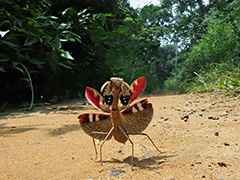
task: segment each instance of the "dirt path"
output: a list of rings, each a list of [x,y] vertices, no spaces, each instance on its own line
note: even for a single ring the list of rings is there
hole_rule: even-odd
[[[103,149],[103,169],[102,173],[99,161],[94,159],[95,154],[91,138],[80,129],[77,117],[79,114],[89,112],[99,112],[89,105],[78,105],[75,101],[68,103],[59,105],[36,108],[36,111],[28,114],[20,113],[14,113],[0,117],[0,179],[74,179],[151,179],[207,179],[226,180],[230,179],[235,180],[240,179],[240,97],[236,98],[223,97],[206,94],[199,95],[150,96],[148,99],[153,105],[155,111],[153,120],[146,131],[163,153],[157,152],[147,138],[139,136],[130,136],[135,146],[134,170],[132,172],[129,164],[131,153],[131,146],[129,142],[124,145],[111,140],[106,142]],[[124,172],[110,177],[112,170],[121,170]]]

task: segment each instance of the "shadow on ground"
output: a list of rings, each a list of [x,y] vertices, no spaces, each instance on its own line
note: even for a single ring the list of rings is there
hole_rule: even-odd
[[[159,165],[164,163],[167,162],[167,159],[173,157],[177,156],[177,154],[173,154],[175,155],[168,155],[160,156],[162,155],[152,156],[148,158],[143,158],[142,160],[138,160],[140,159],[136,157],[133,158],[133,165],[134,167],[138,167],[142,169],[146,169],[151,170],[159,169],[161,167],[159,166],[154,166],[154,167],[151,165]],[[103,163],[118,163],[120,164],[125,163],[129,164],[130,167],[131,163],[131,156],[129,156],[122,161],[121,161],[117,159],[113,158],[111,160],[107,161],[103,161]],[[101,163],[100,161],[97,162]],[[104,167],[104,164],[103,165]]]
[[[36,125],[32,126],[33,125],[16,126],[6,126],[6,123],[2,123],[1,125],[0,123],[0,135],[5,135],[10,134],[8,135],[13,134],[17,134],[25,132],[32,130],[36,130],[39,128],[36,128]]]
[[[79,124],[75,124],[73,125],[64,125],[56,129],[49,129],[50,132],[48,134],[51,136],[56,136],[66,134],[73,131],[79,131],[81,129]]]

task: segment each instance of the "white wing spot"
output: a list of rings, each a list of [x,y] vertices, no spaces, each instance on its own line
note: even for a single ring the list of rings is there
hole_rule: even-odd
[[[95,120],[97,121],[101,120],[99,118],[99,115],[96,115]]]
[[[138,112],[138,111],[134,106],[132,109],[133,114],[134,113]]]
[[[141,111],[145,109],[143,108],[141,103],[138,103],[137,105],[139,109],[139,111]]]
[[[89,122],[93,122],[93,114],[89,114]]]

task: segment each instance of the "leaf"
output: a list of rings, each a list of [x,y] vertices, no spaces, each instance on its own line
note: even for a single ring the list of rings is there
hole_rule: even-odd
[[[13,66],[14,68],[18,70],[24,74],[24,70],[16,66]]]
[[[55,16],[50,16],[51,19],[53,19],[57,20],[59,18]]]
[[[67,39],[72,42],[75,42],[75,40],[76,39],[72,38]]]
[[[45,64],[46,62],[38,60],[34,58],[30,58],[29,60],[32,64],[39,65]]]
[[[71,61],[68,60],[64,62],[69,65],[74,66],[74,63]]]
[[[67,9],[66,9],[62,12],[62,16],[64,16],[69,9],[68,7]]]
[[[29,46],[34,44],[39,40],[35,37],[31,38],[29,38],[25,41],[24,46]]]
[[[6,71],[5,71],[3,67],[0,67],[0,72],[8,72]]]
[[[87,9],[83,9],[85,10],[79,12],[78,15],[79,16],[83,14],[87,11]]]
[[[20,19],[14,16],[12,16],[13,18],[17,23],[20,27],[22,27],[23,21]]]
[[[6,23],[8,23],[9,26],[11,26],[11,22],[9,20],[5,20],[1,22],[0,25],[1,26]]]
[[[2,37],[3,37],[11,30],[6,30],[8,31],[0,31],[1,38]]]
[[[5,62],[11,60],[7,58],[5,59],[0,59],[0,62]]]
[[[82,43],[81,39],[77,37],[73,37],[80,43]]]
[[[107,17],[113,17],[115,16],[111,13],[108,13],[104,15]]]
[[[74,60],[74,59],[70,54],[68,51],[63,51],[61,54],[61,56],[67,59],[69,59]]]
[[[64,16],[64,15],[69,13],[71,15],[77,14],[76,10],[74,8],[70,7],[71,8],[68,8],[62,12],[62,16]]]
[[[17,45],[12,43],[12,42],[4,40],[0,40],[0,42],[1,42],[8,45],[12,47],[19,47]]]
[[[28,83],[31,81],[27,78],[21,78]]]
[[[54,42],[54,46],[58,49],[60,49],[62,45],[61,46],[61,42],[59,36],[56,36],[54,40],[55,44]]]
[[[47,4],[49,6],[51,6],[51,1],[47,0],[43,0],[43,2]]]
[[[99,18],[102,25],[104,26],[106,23],[106,18],[104,14],[100,13],[100,18]]]
[[[12,62],[13,66],[19,65],[19,62],[15,61]]]
[[[66,65],[67,64],[61,63],[59,63],[57,64],[67,69],[73,69],[71,67]]]

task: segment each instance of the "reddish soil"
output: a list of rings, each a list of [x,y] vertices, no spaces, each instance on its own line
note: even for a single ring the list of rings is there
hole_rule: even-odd
[[[103,169],[101,166],[99,160],[95,160],[95,153],[91,138],[82,131],[77,118],[79,114],[90,112],[99,112],[90,105],[78,105],[77,101],[71,101],[57,105],[36,107],[33,112],[22,112],[16,111],[0,117],[0,179],[82,179],[86,180],[91,179],[189,179],[197,179],[236,180],[240,178],[240,97],[226,97],[214,94],[189,94],[185,95],[172,95],[162,96],[154,95],[147,97],[154,107],[154,116],[152,122],[145,131],[152,139],[163,153],[158,153],[147,137],[135,136],[130,136],[135,146],[134,165],[134,172],[129,165],[131,154],[131,144],[128,142],[124,145],[117,142],[112,139],[106,142],[103,147]],[[121,170],[125,172],[111,176],[112,170]]]

